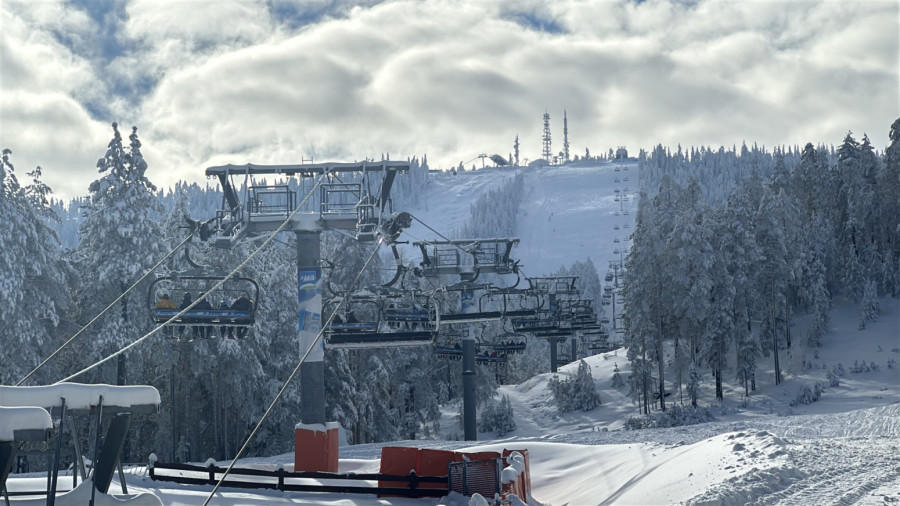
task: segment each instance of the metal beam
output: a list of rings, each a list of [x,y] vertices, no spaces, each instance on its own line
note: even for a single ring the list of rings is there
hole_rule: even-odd
[[[411,163],[404,161],[392,161],[386,160],[378,162],[354,162],[350,163],[342,162],[272,165],[247,164],[237,165],[231,164],[219,166],[208,167],[205,172],[207,176],[225,176],[233,174],[243,174],[248,173],[252,175],[278,174],[283,175],[301,175],[313,176],[331,172],[372,172],[392,170],[404,172],[409,170]]]

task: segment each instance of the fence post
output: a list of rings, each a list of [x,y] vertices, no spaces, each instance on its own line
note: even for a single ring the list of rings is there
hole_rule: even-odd
[[[409,476],[409,489],[414,490],[418,488],[418,477],[415,471],[416,470],[411,470]]]
[[[283,465],[279,464],[277,469],[278,475],[278,481],[277,488],[278,490],[283,492],[284,490],[284,475],[285,471]]]

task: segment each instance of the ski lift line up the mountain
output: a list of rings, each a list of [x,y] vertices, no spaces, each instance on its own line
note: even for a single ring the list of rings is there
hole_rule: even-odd
[[[355,293],[346,292],[323,303],[323,314],[335,316],[325,328],[325,343],[328,348],[359,348],[393,346],[414,346],[432,344],[443,326],[495,321],[519,317],[533,316],[541,304],[533,292],[511,288],[497,288],[489,284],[474,284],[477,274],[476,269],[466,267],[456,248],[461,243],[467,247],[463,250],[482,271],[498,274],[512,273],[515,263],[509,260],[508,250],[517,240],[497,239],[426,243],[440,250],[449,252],[454,262],[446,261],[441,264],[443,274],[459,274],[463,281],[459,284],[441,287],[430,292],[390,289],[383,285],[378,289]],[[467,311],[453,311],[449,307],[461,300],[462,295],[452,297],[452,302],[446,298],[450,292],[463,292],[475,290],[484,291],[478,299],[477,310]],[[422,268],[415,271],[418,276],[438,275],[428,270],[428,252]],[[344,304],[344,312],[332,308],[337,300]]]
[[[170,320],[157,326],[136,340],[83,369],[62,379],[56,383],[69,381],[124,353],[155,334],[168,325],[172,325],[176,321],[195,308],[203,299],[222,287],[228,279],[244,268],[249,262],[272,242],[278,233],[287,227],[293,217],[311,197],[322,181],[324,174],[320,174],[313,188],[293,211],[288,215],[277,229],[240,264],[236,267],[225,277],[196,299],[188,306],[172,316]],[[159,262],[155,268],[163,263]]]

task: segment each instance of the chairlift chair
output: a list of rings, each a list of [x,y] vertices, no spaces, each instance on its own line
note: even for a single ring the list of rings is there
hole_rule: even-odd
[[[439,328],[440,313],[434,300],[421,294],[412,294],[405,297],[392,294],[377,294],[369,292],[347,295],[330,299],[323,304],[323,321],[328,322],[324,329],[325,345],[330,348],[367,348],[391,346],[419,346],[432,344]]]
[[[253,324],[259,303],[259,284],[251,278],[234,276],[226,279],[226,275],[216,274],[196,274],[186,275],[174,274],[166,277],[160,277],[153,281],[149,287],[147,302],[153,323],[174,326],[174,330],[166,333],[174,337],[211,337],[216,336],[244,338]],[[208,304],[200,304],[176,318],[178,314],[198,296],[207,292],[225,279],[223,285],[206,297]],[[173,303],[167,307],[160,302],[166,297]],[[187,336],[182,336],[184,329],[189,331]]]

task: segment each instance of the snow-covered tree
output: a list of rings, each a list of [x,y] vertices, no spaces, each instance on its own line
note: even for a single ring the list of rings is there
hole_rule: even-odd
[[[57,235],[46,221],[57,219],[47,200],[50,190],[41,180],[40,166],[29,174],[33,182],[22,187],[15,175],[10,149],[3,149],[0,161],[0,217],[4,224],[4,231],[0,235],[0,308],[0,342],[5,343],[0,348],[0,384],[17,383],[54,350],[63,333],[74,333],[78,328],[66,320],[66,309],[70,303],[67,278],[68,266],[62,259]],[[58,380],[58,374],[51,364],[38,371],[29,381]]]
[[[117,124],[113,123],[113,137],[104,156],[97,163],[98,171],[103,175],[89,186],[90,193],[80,230],[81,240],[75,252],[75,260],[82,283],[77,295],[83,321],[90,320],[138,280],[165,252],[159,222],[161,209],[154,195],[156,188],[146,176],[148,165],[142,156],[136,126],[132,130],[127,148],[123,143]],[[147,331],[149,326],[144,290],[135,290],[98,321],[86,348],[85,360],[93,361],[117,351]],[[126,357],[121,355],[115,370],[104,373],[94,371],[91,377],[105,382],[123,384],[129,382],[126,372]],[[138,377],[142,361],[135,360],[130,363]]]
[[[504,396],[499,403],[493,402],[488,402],[482,410],[479,428],[480,432],[489,432],[494,431],[497,437],[503,437],[510,432],[516,429],[516,423],[511,403],[508,396]]]
[[[581,360],[575,376],[562,380],[555,374],[549,381],[549,387],[554,395],[560,414],[577,410],[590,411],[601,404],[601,400],[597,392],[590,368],[585,361]]]
[[[619,369],[617,363],[614,366],[614,370],[613,374],[611,378],[611,387],[618,388],[624,386],[624,380],[623,380]]]
[[[861,302],[860,307],[859,324],[858,328],[861,330],[865,329],[867,322],[877,320],[880,311],[878,295],[875,281],[870,280],[865,285]]]

